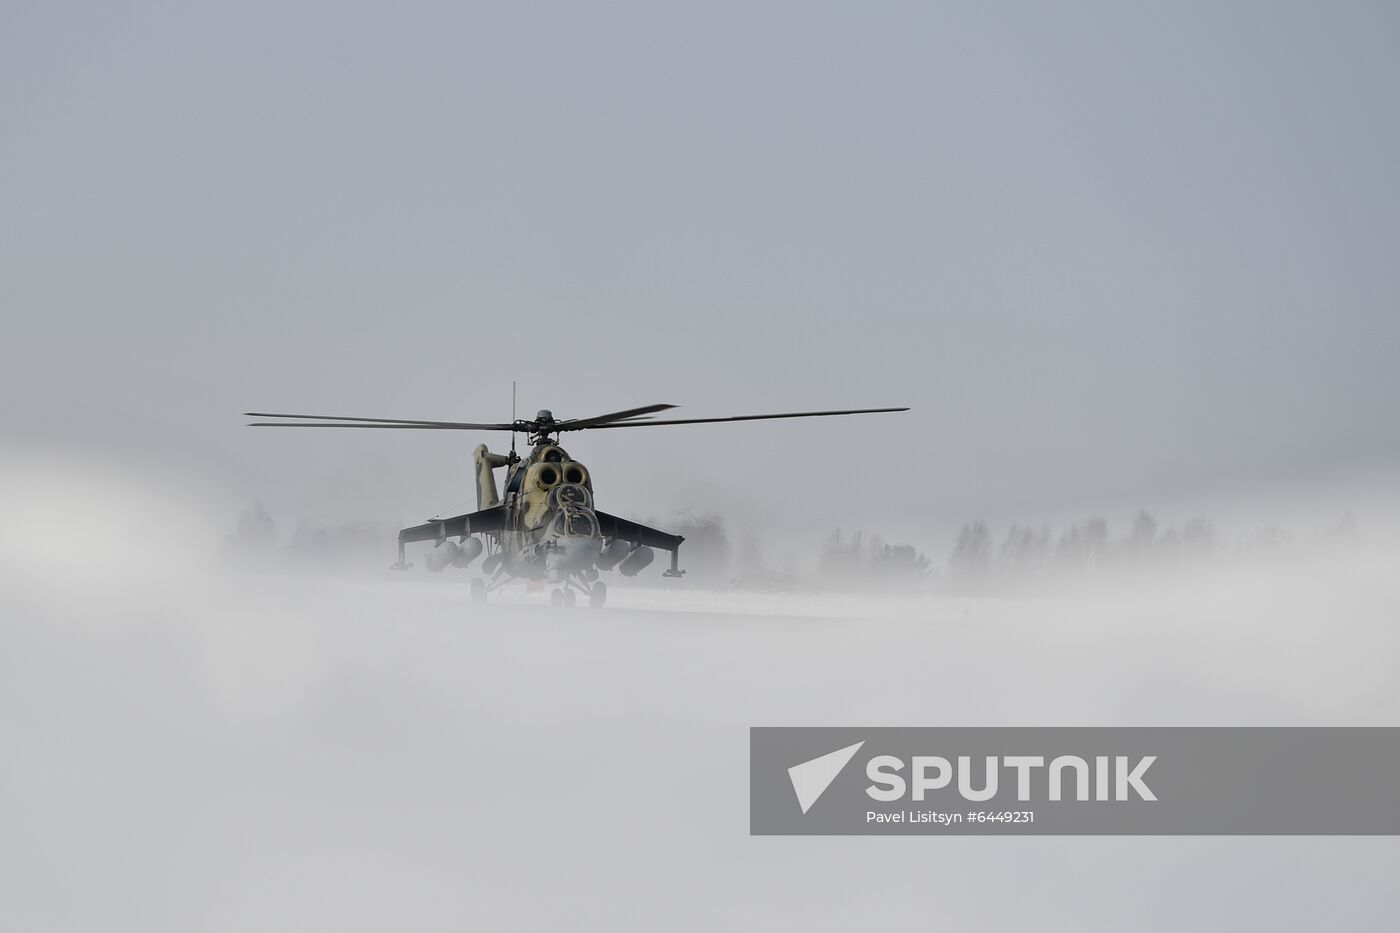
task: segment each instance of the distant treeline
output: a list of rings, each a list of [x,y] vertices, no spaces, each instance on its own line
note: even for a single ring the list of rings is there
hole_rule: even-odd
[[[773,567],[766,547],[758,535],[751,530],[743,535],[736,552],[724,518],[716,513],[684,515],[676,519],[647,521],[684,536],[681,565],[687,570],[686,581],[694,586],[733,588],[764,591],[807,592],[830,590],[903,589],[920,587],[932,572],[930,559],[911,544],[887,543],[880,535],[858,532],[846,537],[840,529],[835,530],[824,540],[815,567],[798,568],[788,559]]]
[[[1096,516],[1056,534],[1048,525],[1012,525],[998,542],[988,524],[981,520],[962,525],[948,561],[948,589],[957,593],[1022,587],[1053,578],[1093,577],[1136,569],[1186,567],[1224,556],[1274,555],[1295,551],[1305,544],[1331,544],[1355,541],[1358,533],[1353,518],[1348,514],[1306,542],[1299,542],[1289,531],[1276,525],[1263,525],[1227,538],[1218,533],[1211,521],[1200,517],[1163,529],[1150,513],[1142,509],[1122,536],[1114,538],[1105,520]]]
[[[232,563],[263,566],[272,565],[314,566],[329,569],[356,569],[386,566],[396,558],[398,524],[388,522],[360,520],[332,523],[301,522],[284,541],[275,521],[260,502],[256,501],[240,513],[233,531],[224,537],[223,550],[225,558]]]

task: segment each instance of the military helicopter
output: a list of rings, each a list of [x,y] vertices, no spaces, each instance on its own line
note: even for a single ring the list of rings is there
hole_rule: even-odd
[[[608,594],[599,572],[614,570],[631,578],[650,565],[656,549],[670,551],[670,565],[663,577],[681,577],[677,555],[684,538],[596,509],[591,471],[558,444],[559,435],[572,431],[816,417],[908,411],[908,407],[777,413],[708,418],[656,419],[649,416],[677,407],[669,404],[655,404],[584,418],[557,420],[550,410],[540,410],[533,419],[515,419],[507,423],[477,423],[254,412],[244,413],[248,417],[288,420],[250,422],[251,427],[333,428],[512,432],[510,453],[492,453],[484,443],[475,448],[477,511],[445,518],[435,517],[399,532],[397,570],[408,570],[404,546],[416,542],[434,542],[425,562],[428,570],[440,573],[449,566],[465,568],[485,552],[481,577],[471,580],[471,597],[484,603],[488,593],[517,578],[556,584],[550,595],[553,605],[574,605],[581,593],[593,608],[602,606]],[[533,448],[525,458],[516,454],[515,435],[525,434]],[[506,468],[504,498],[496,486],[495,469]]]

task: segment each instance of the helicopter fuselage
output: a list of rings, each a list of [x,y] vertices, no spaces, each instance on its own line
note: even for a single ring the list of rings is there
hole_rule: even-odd
[[[480,445],[475,451],[479,508],[489,508],[492,500],[499,501],[506,514],[506,524],[499,537],[503,568],[511,576],[565,583],[571,573],[587,576],[594,570],[604,544],[593,508],[593,488],[590,470],[556,443],[538,443],[526,458],[507,460],[504,498],[495,493],[494,468],[501,458]]]
[[[437,519],[400,531],[398,569],[407,569],[403,546],[411,541],[435,541],[427,560],[428,569],[438,573],[450,566],[465,567],[486,550],[482,568],[490,588],[514,578],[549,582],[590,594],[602,592],[596,582],[600,572],[616,568],[623,576],[632,576],[652,563],[654,546],[672,552],[671,568],[662,575],[679,578],[684,572],[677,567],[678,547],[684,539],[595,509],[591,471],[555,442],[542,437],[525,458],[492,453],[484,444],[474,450],[478,511],[466,515]],[[495,470],[505,468],[504,492],[497,488]],[[485,538],[485,549],[473,535]]]

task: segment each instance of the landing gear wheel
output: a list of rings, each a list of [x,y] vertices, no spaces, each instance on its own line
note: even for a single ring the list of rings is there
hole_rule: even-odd
[[[481,605],[486,602],[487,590],[486,584],[484,580],[480,578],[475,578],[470,581],[470,594],[472,602],[476,604]]]
[[[563,590],[562,602],[565,607],[573,607],[576,603],[577,593],[571,588]]]
[[[551,604],[556,607],[563,605],[564,599],[564,594],[563,590],[557,588],[552,591],[550,596]]]
[[[596,581],[590,589],[589,598],[589,604],[590,608],[599,608],[603,606],[606,600],[607,594],[607,588],[605,583],[601,581]]]

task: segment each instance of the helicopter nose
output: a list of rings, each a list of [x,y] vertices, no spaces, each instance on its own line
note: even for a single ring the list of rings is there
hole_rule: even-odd
[[[601,539],[589,537],[572,537],[565,539],[564,546],[571,564],[575,566],[592,566],[601,551]]]
[[[554,549],[550,555],[550,563],[555,570],[584,570],[594,566],[601,550],[601,539],[581,536],[566,536],[556,540]]]

